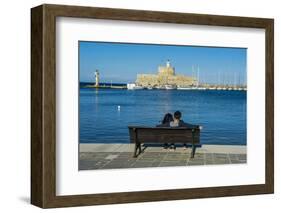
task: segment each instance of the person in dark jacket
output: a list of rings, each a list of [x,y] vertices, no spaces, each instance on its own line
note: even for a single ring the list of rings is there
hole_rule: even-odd
[[[174,114],[174,118],[172,122],[170,122],[170,127],[183,127],[196,128],[200,126],[196,125],[195,125],[187,123],[182,120],[181,119],[182,115],[180,111],[176,111]]]
[[[161,124],[157,125],[157,127],[170,127],[170,122],[172,122],[174,120],[172,114],[171,113],[167,113],[166,115],[165,113],[163,120],[162,119]]]
[[[161,123],[162,124],[160,124],[155,127],[170,127],[170,122],[174,121],[173,120],[173,117],[171,113],[169,113],[165,114],[165,115]],[[168,143],[164,143],[164,149],[167,149],[169,147]]]
[[[181,119],[182,114],[181,113],[180,111],[176,111],[174,114],[174,118],[172,122],[170,122],[170,127],[182,127],[195,128],[199,128],[197,127],[201,128],[197,125],[193,125],[193,124],[186,123],[182,120]],[[187,147],[187,145],[185,144],[183,144],[185,150]],[[175,150],[175,146],[172,144],[174,147]]]

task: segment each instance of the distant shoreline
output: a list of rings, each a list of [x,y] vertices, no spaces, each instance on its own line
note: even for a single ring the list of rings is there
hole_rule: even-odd
[[[126,83],[115,83],[111,82],[113,83],[103,82],[98,83],[101,85],[112,85],[125,86],[128,84]],[[79,82],[80,87],[81,86],[90,85],[95,85],[95,83],[93,82]]]
[[[203,90],[210,91],[212,90],[217,91],[237,91],[246,92],[248,88],[244,87],[240,87],[231,85],[219,86],[210,85],[192,86],[187,87],[173,86],[166,85],[162,87],[147,87],[135,86],[131,87],[129,84],[119,83],[99,83],[99,85],[98,86],[93,83],[81,82],[80,83],[79,87],[83,89],[83,88],[88,89],[86,88],[93,89],[113,89],[140,90],[173,90],[192,91],[205,91]]]

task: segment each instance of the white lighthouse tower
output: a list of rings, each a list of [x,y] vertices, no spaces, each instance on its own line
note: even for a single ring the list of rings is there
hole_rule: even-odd
[[[97,69],[95,72],[95,86],[98,87],[99,85],[99,72]]]

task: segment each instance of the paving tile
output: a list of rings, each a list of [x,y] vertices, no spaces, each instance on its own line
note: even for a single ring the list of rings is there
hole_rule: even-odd
[[[247,163],[242,161],[237,160],[231,160],[231,164],[238,164]]]
[[[204,165],[204,162],[198,161],[192,161],[194,162],[190,161],[188,162],[188,166],[199,165]]]
[[[121,169],[122,167],[118,165],[119,166],[111,165],[106,165],[106,166],[99,168],[102,169]]]
[[[180,166],[184,166],[185,164],[171,163],[162,163],[158,165],[161,167],[171,167]]]
[[[229,158],[232,160],[237,160],[238,159],[237,154],[229,154]]]
[[[214,155],[213,153],[214,158],[220,158],[218,159],[223,158],[227,158],[227,154],[219,154],[215,153]]]
[[[80,161],[79,164],[79,170],[83,170],[96,169],[100,168],[100,165],[98,165],[94,162],[90,161]]]
[[[213,153],[205,153],[205,157],[208,158],[213,158]]]
[[[142,163],[136,163],[131,166],[134,168],[140,168],[149,167],[153,167],[152,164]]]
[[[247,158],[248,157],[244,154],[237,154],[238,161],[239,160],[246,160]]]
[[[160,164],[160,162],[154,162],[150,165],[153,167],[158,167]]]
[[[213,165],[214,163],[215,165],[218,164],[216,165],[226,164],[230,164],[230,162],[225,160],[226,161],[219,160],[221,161],[214,161]]]

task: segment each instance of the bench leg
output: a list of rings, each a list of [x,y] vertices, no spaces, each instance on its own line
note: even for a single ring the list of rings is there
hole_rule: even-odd
[[[141,154],[141,143],[139,143],[139,154]]]
[[[196,145],[192,144],[192,149],[191,158],[194,158],[195,152],[196,147],[194,146]]]
[[[135,143],[134,154],[133,158],[134,156],[136,158],[141,152],[141,144],[139,143]],[[137,153],[138,150],[138,155]]]
[[[191,158],[194,158],[195,152],[194,138],[194,128],[192,131],[192,149]]]
[[[135,143],[134,153],[133,157],[136,158],[137,156],[137,151],[138,145],[139,144]]]
[[[136,158],[137,156],[137,151],[139,143],[138,144],[137,133],[137,129],[135,128],[133,129],[134,135],[133,136],[135,145],[134,152],[134,153],[133,157]]]

